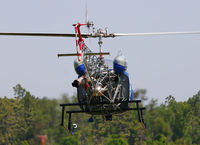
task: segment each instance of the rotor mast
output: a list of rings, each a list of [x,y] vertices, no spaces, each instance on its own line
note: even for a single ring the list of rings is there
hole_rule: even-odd
[[[95,34],[92,35],[98,37],[99,37],[98,45],[99,45],[100,58],[103,58],[103,55],[101,55],[102,51],[102,46],[103,42],[102,38],[106,36],[107,34],[107,30],[105,27],[105,31],[104,33],[102,29],[98,29]]]
[[[99,37],[99,43],[98,41],[100,54],[101,59],[103,57],[101,53],[102,53],[102,45],[103,43],[102,38],[102,34],[100,34]]]

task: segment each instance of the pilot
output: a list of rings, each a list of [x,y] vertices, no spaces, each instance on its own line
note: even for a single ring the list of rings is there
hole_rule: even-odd
[[[116,56],[118,57],[115,57],[113,64],[113,66],[115,73],[120,75],[124,74],[125,75],[129,78],[129,74],[126,72],[127,68],[127,62],[124,56],[120,55]],[[130,82],[129,91],[129,95],[130,93],[129,100],[131,100],[133,99],[133,91],[131,83]],[[116,76],[115,81],[118,81],[118,77],[117,78]]]

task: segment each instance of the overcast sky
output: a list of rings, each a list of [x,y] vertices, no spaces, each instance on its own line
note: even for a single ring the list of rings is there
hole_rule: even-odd
[[[110,51],[111,55],[109,58],[113,59],[121,49],[128,62],[128,69],[134,89],[143,88],[147,90],[147,96],[158,100],[163,103],[167,96],[172,95],[179,101],[185,101],[190,97],[197,93],[200,89],[200,35],[177,35],[171,36],[149,36],[125,37],[104,39],[103,48],[104,51]],[[0,36],[0,97],[6,96],[13,97],[13,87],[19,83],[33,94],[39,97],[59,98],[64,93],[71,95],[75,93],[76,89],[71,87],[71,82],[77,77],[73,67],[73,57],[63,58],[57,59],[57,53],[71,53],[75,52],[75,38],[56,38],[34,37],[16,37]],[[169,0],[165,1],[157,0],[126,0],[122,1],[110,0],[88,0],[88,10],[89,20],[92,20],[97,28],[99,27],[103,28],[108,27],[108,32],[112,33],[127,32],[145,32],[180,31],[193,31],[200,30],[200,21],[199,17],[200,13],[200,0]],[[11,0],[0,0],[0,32],[45,32],[74,33],[73,23],[81,22],[85,22],[85,0],[19,0],[15,1]],[[86,43],[94,52],[98,50],[97,40],[87,38]],[[82,28],[83,33],[88,29]]]

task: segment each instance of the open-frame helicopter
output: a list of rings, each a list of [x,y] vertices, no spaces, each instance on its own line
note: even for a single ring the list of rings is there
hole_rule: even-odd
[[[113,60],[113,69],[107,65],[103,56],[105,55],[109,55],[109,52],[102,52],[103,38],[112,38],[120,36],[131,36],[154,35],[193,34],[200,34],[200,31],[174,32],[167,32],[145,33],[107,33],[107,30],[103,31],[102,29],[95,30],[92,22],[86,21],[88,22],[84,24],[78,23],[73,25],[75,29],[75,34],[53,33],[0,33],[0,35],[15,36],[30,36],[53,37],[76,37],[76,53],[66,54],[58,54],[58,57],[69,56],[77,56],[77,58],[74,62],[74,66],[75,70],[78,75],[78,79],[76,79],[72,82],[72,86],[77,88],[78,103],[60,104],[62,108],[62,112],[61,125],[71,133],[78,125],[74,124],[72,129],[71,117],[73,113],[85,113],[93,115],[101,115],[105,117],[107,121],[112,121],[112,115],[120,113],[131,110],[136,110],[138,114],[138,119],[144,127],[146,126],[144,121],[143,114],[144,107],[140,107],[139,102],[140,104],[141,100],[134,100],[133,96],[133,92],[129,81],[129,77],[126,71],[127,67],[127,63],[124,57],[119,55]],[[98,38],[99,52],[94,52],[84,43],[84,38]],[[93,33],[81,33],[80,26],[86,26],[89,28],[93,28]],[[80,106],[80,110],[65,111],[67,106]],[[65,113],[69,114],[68,121],[68,127],[66,128],[64,124]],[[135,103],[137,107],[131,108],[129,103]],[[93,121],[92,116],[88,121]]]

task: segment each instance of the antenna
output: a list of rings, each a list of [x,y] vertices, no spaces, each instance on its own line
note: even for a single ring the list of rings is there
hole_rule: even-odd
[[[86,18],[85,22],[87,25],[88,21],[88,11],[87,4],[87,0],[86,0],[85,11],[86,9],[85,14],[85,20]]]
[[[86,9],[85,14],[85,23],[88,25],[86,25],[88,29],[89,32],[91,26],[93,26],[93,22],[88,20],[88,11],[87,0],[86,0],[85,11]]]

